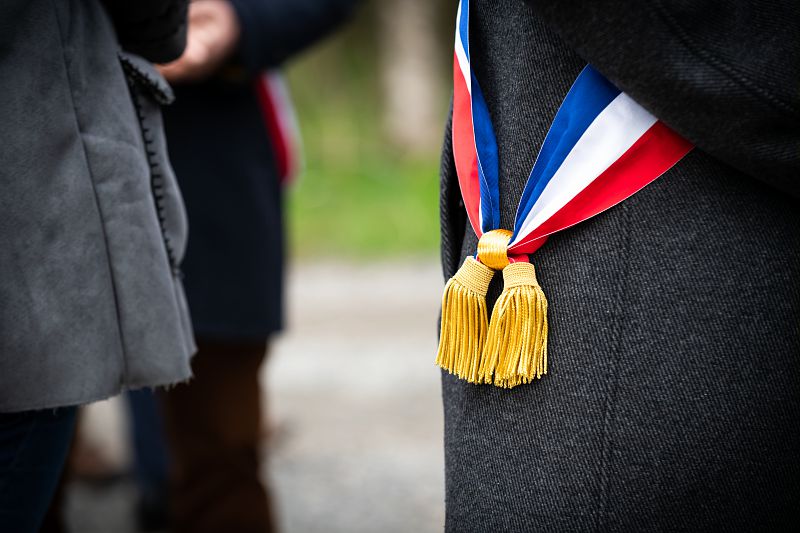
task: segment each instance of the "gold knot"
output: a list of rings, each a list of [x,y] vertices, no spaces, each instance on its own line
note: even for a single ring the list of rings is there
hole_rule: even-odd
[[[495,270],[501,270],[509,264],[507,253],[507,249],[512,235],[511,231],[503,229],[496,229],[483,234],[479,240],[478,245],[478,257],[481,263]]]

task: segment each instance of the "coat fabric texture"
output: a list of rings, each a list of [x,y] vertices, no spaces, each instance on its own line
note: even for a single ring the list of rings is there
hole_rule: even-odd
[[[123,50],[123,45],[161,62],[178,57],[185,43],[185,2],[102,3],[91,0],[8,0],[0,5],[0,112],[3,122],[0,131],[0,404],[0,413],[81,404],[111,396],[125,389],[174,383],[190,377],[189,358],[194,348],[178,267],[186,243],[186,222],[178,189],[166,155],[159,106],[172,100],[171,89],[147,60]]]
[[[235,55],[219,74],[206,81],[175,86],[176,102],[163,110],[170,155],[186,202],[191,234],[182,268],[194,329],[198,338],[213,340],[265,340],[283,327],[283,294],[285,254],[283,208],[283,194],[270,138],[256,93],[255,78],[265,70],[276,68],[342,23],[354,4],[353,0],[231,0],[241,27],[240,43]]]
[[[549,373],[538,381],[509,390],[470,384],[443,373],[446,476],[446,530],[455,532],[528,531],[790,531],[800,519],[800,281],[800,53],[798,6],[789,2],[765,2],[757,8],[735,2],[609,2],[482,0],[472,2],[470,54],[499,142],[501,225],[509,229],[531,166],[564,95],[587,62],[698,147],[657,181],[609,211],[554,236],[531,258],[550,305]],[[460,198],[448,125],[441,169],[442,260],[446,279],[478,245]],[[490,310],[500,291],[501,276],[496,275],[488,299]]]

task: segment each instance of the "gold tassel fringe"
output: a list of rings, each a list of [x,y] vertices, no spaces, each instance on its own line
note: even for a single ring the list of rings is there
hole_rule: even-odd
[[[536,279],[534,266],[526,262],[515,262],[503,268],[504,289],[494,307],[484,348],[477,382],[490,383],[507,389],[523,383],[529,383],[535,378],[539,378],[547,372],[547,338],[548,334],[547,311],[547,301]]]
[[[494,271],[469,256],[462,266],[446,285],[442,301],[441,329],[436,364],[451,373],[471,383],[477,383],[481,357],[488,327],[488,318],[486,296]]]

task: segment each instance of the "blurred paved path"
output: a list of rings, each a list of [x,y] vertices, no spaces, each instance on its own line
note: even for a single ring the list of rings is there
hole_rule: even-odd
[[[441,532],[443,523],[443,471],[442,422],[439,374],[433,364],[436,347],[436,324],[442,284],[439,267],[435,262],[358,265],[306,264],[292,271],[289,288],[290,317],[288,332],[275,346],[274,357],[266,370],[271,413],[279,430],[271,469],[286,532]]]
[[[441,532],[443,523],[443,472],[442,421],[439,374],[434,365],[437,319],[442,283],[438,262],[432,260],[357,265],[331,262],[301,264],[290,270],[288,302],[289,318],[287,332],[275,342],[263,376],[268,386],[266,402],[272,427],[270,469],[275,502],[284,533],[347,532],[416,533]],[[124,486],[100,492],[74,487],[68,504],[76,533],[129,533],[131,487]],[[118,410],[104,406],[95,409],[92,422],[93,432],[108,437],[110,428],[119,427]],[[125,455],[123,442],[109,443],[118,455]]]

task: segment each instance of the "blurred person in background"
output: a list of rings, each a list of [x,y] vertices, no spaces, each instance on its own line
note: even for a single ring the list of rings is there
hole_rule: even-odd
[[[162,399],[172,463],[172,528],[177,532],[261,532],[274,530],[274,520],[261,474],[262,394],[257,377],[271,336],[283,326],[284,239],[282,183],[292,171],[291,133],[285,128],[288,109],[273,76],[264,75],[342,24],[351,10],[354,0],[198,0],[190,5],[187,50],[178,61],[160,68],[163,74],[175,87],[177,103],[165,117],[170,154],[185,195],[192,234],[184,264],[185,282],[199,351],[192,363],[194,379],[164,393]]]
[[[178,272],[186,235],[184,208],[166,155],[159,107],[172,99],[171,90],[149,61],[168,62],[180,56],[186,39],[186,2],[181,0],[151,0],[140,2],[77,0],[54,2],[39,0],[7,0],[0,4],[0,113],[0,241],[2,245],[0,264],[0,530],[17,533],[36,532],[55,488],[73,430],[76,406],[113,396],[122,390],[171,384],[188,378],[194,344]]]
[[[499,149],[500,217],[504,228],[511,227],[525,180],[560,104],[587,62],[643,107],[697,147],[655,182],[601,215],[554,235],[532,258],[550,306],[549,373],[540,380],[508,390],[471,384],[444,373],[446,531],[792,531],[800,519],[800,188],[800,4],[788,1],[748,2],[470,0],[469,60],[486,100]],[[448,278],[478,244],[462,203],[452,148],[454,129],[448,128],[442,164],[442,260]],[[492,284],[488,305],[489,310],[501,290]]]

